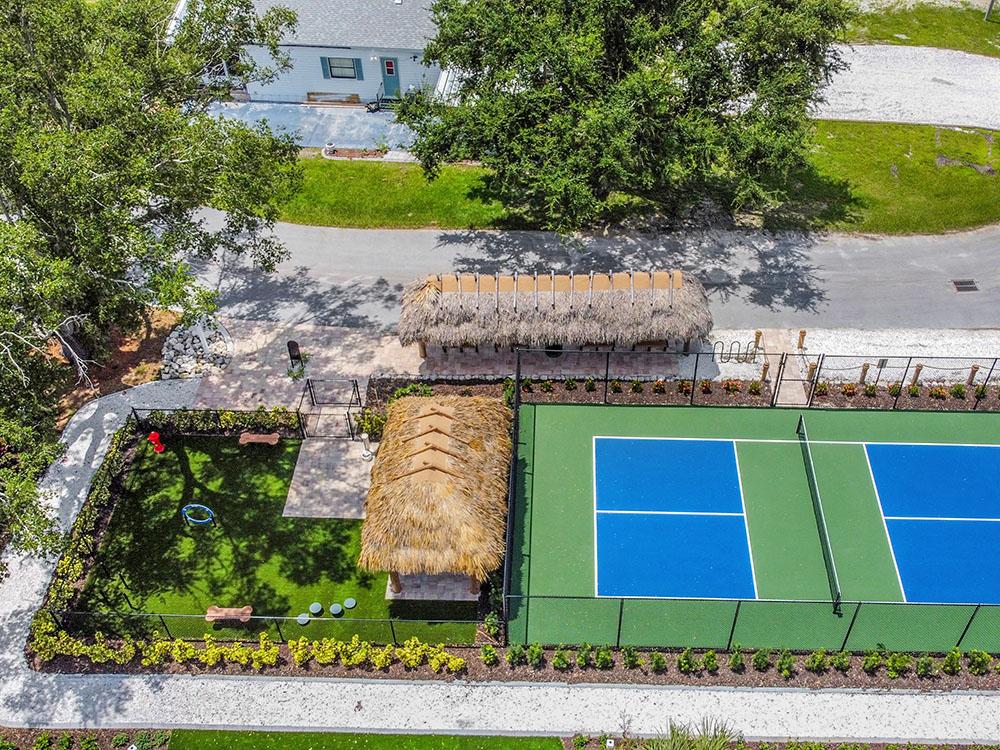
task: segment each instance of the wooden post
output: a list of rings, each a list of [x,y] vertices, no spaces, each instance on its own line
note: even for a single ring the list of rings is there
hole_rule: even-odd
[[[812,382],[814,378],[817,366],[817,362],[810,362],[808,366],[807,375],[806,381]]]
[[[868,362],[864,362],[861,367],[859,382],[861,384],[865,384],[870,365]]]
[[[923,367],[923,363],[919,363],[915,365],[914,370],[913,377],[911,378],[910,385],[917,385],[918,383],[919,377]]]
[[[402,588],[398,572],[394,571],[389,571],[389,579],[390,589],[394,594],[398,594],[402,592]]]
[[[765,360],[762,367],[761,375],[760,379],[762,383],[766,380],[768,374],[769,368],[769,361]]]
[[[469,587],[469,592],[473,594],[479,594],[480,590],[481,584],[479,580],[476,576],[470,576],[469,579],[470,589]]]
[[[970,373],[966,382],[967,387],[972,387],[977,373],[980,368],[979,364],[973,364],[970,369]]]
[[[801,350],[805,348],[806,329],[800,329],[799,332],[797,345],[797,349]]]
[[[761,329],[757,329],[754,333],[754,348],[756,349],[760,348],[763,333]]]

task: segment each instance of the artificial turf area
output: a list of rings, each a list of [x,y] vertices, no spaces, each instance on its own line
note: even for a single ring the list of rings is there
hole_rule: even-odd
[[[989,22],[985,21],[983,9],[971,5],[959,6],[919,3],[908,7],[901,5],[860,14],[849,31],[849,40],[856,43],[926,46],[958,50],[988,56],[1000,56],[1000,13],[995,12]]]
[[[447,624],[364,622],[368,620],[475,620],[475,606],[467,603],[386,602],[386,574],[361,571],[355,566],[360,548],[361,520],[283,517],[283,511],[301,442],[287,439],[276,445],[239,445],[236,437],[190,437],[169,439],[165,453],[155,455],[147,441],[142,441],[126,480],[126,490],[117,505],[81,599],[84,612],[151,613],[194,617],[163,619],[173,637],[199,638],[207,631],[229,638],[266,628],[274,637],[349,638],[355,633],[372,641],[389,642],[413,636],[432,642],[460,643],[472,641],[475,629],[471,623]],[[246,629],[211,627],[202,619],[208,606],[238,607],[252,605],[255,616],[296,617],[317,600],[326,608],[351,596],[358,606],[343,618],[336,619],[327,614],[303,627],[291,622],[255,621]],[[205,504],[216,513],[215,526],[186,526],[179,511],[190,502]],[[81,617],[81,625],[113,632],[126,618]],[[165,628],[158,618],[128,618],[134,629]]]
[[[906,472],[919,473],[920,464],[935,460],[933,473],[953,479],[940,490],[943,510],[948,510],[945,494],[953,492],[959,507],[970,497],[995,503],[994,490],[979,488],[977,476],[991,477],[995,447],[1000,444],[1000,418],[989,414],[812,410],[806,413],[810,445],[843,603],[840,614],[833,613],[831,587],[801,443],[795,431],[800,414],[796,409],[527,405],[520,410],[510,638],[526,642],[630,644],[634,645],[725,648],[730,642],[752,647],[839,649],[845,645],[854,651],[884,645],[901,650],[947,650],[975,615],[962,646],[1000,649],[1000,606],[974,606],[994,595],[989,572],[996,561],[996,548],[982,533],[1000,531],[1000,522],[980,517],[970,524],[922,526],[916,521],[887,521],[879,495],[902,485]],[[723,465],[668,465],[667,457],[682,444],[662,441],[664,459],[657,463],[625,457],[603,491],[597,436],[685,439],[695,445],[725,446],[737,459],[729,478]],[[696,497],[716,498],[712,483],[737,482],[745,510],[714,514],[745,523],[745,540],[707,522],[690,532],[657,532],[658,524],[704,514],[688,512]],[[716,574],[719,594],[701,592],[697,597],[637,591],[595,595],[609,572],[627,584],[654,591],[670,582],[684,590],[688,582]],[[598,511],[601,492],[619,493],[622,486],[635,493],[631,505],[642,506],[644,491],[654,499],[675,490],[680,498],[674,510]],[[894,444],[930,443],[938,450],[960,448],[960,452],[902,464],[889,462],[883,471],[869,453]],[[724,592],[731,572],[711,570],[729,563],[742,547],[757,590],[735,597]],[[956,585],[970,585],[974,599],[940,586],[928,597],[919,593],[938,570],[963,563],[969,571],[951,571]],[[685,559],[659,562],[682,546],[690,551]],[[634,525],[614,533],[623,518],[637,512]],[[917,527],[931,530],[929,538],[912,537]]]
[[[303,733],[297,732],[241,732],[173,730],[169,746],[170,750],[238,750],[242,748],[257,750],[498,750],[509,748],[516,750],[559,750],[564,746],[557,738],[526,738],[423,735]]]

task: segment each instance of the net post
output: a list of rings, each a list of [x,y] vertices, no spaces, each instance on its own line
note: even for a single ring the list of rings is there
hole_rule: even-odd
[[[845,650],[857,618],[863,603],[859,601],[853,614],[839,651],[843,651]]]
[[[736,606],[726,646],[726,652],[731,650],[736,627],[739,617],[742,600],[738,600]]]
[[[606,354],[603,396],[603,402],[606,406],[608,402],[608,393],[610,370],[610,364],[611,352],[607,350]]]
[[[621,644],[621,634],[623,617],[624,603],[624,598],[620,598],[620,602],[616,640],[616,648],[620,648]]]
[[[960,648],[962,643],[982,605],[977,603],[972,613],[956,644],[956,648]]]
[[[694,405],[695,399],[695,391],[697,387],[697,376],[700,360],[700,352],[695,352],[695,364],[692,376],[691,384],[690,405]]]
[[[993,362],[982,384],[984,391],[984,400],[988,395],[988,390],[989,382],[998,362],[998,358],[994,358]],[[975,397],[975,391],[973,391],[974,399],[972,410],[977,410],[980,399]]]

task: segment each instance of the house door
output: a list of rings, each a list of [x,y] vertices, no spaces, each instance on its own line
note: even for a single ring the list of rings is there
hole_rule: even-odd
[[[399,98],[400,94],[400,88],[398,70],[398,62],[396,58],[382,57],[380,59],[382,70],[382,75],[384,94],[385,97],[394,98]]]

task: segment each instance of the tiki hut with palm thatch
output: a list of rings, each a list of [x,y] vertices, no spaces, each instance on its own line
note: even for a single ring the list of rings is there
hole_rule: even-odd
[[[500,566],[505,548],[506,496],[511,450],[509,409],[499,400],[482,397],[403,397],[391,403],[373,470],[361,540],[360,567],[370,571],[388,571],[392,593],[401,592],[400,574],[463,574],[470,577],[472,591],[476,593],[485,577]]]
[[[705,290],[697,280],[678,271],[620,272],[622,273],[489,275],[473,274],[447,274],[424,277],[407,286],[403,296],[399,333],[403,345],[418,344],[423,357],[429,347],[488,347],[497,350],[520,346],[535,348],[560,347],[669,348],[672,342],[682,342],[686,350],[692,340],[706,339],[713,325]]]

